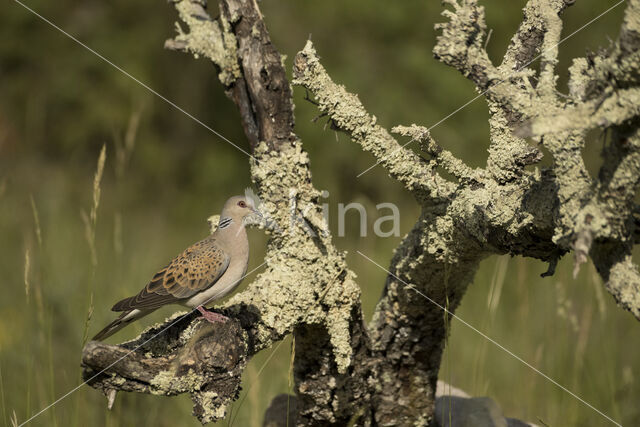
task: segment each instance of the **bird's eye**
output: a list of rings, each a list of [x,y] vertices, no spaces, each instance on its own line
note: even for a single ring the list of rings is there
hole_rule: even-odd
[[[245,208],[247,206],[245,202],[244,201],[240,201],[236,204],[242,208]]]

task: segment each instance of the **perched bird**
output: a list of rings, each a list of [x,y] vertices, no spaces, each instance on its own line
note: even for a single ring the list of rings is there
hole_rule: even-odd
[[[249,258],[249,246],[244,221],[247,216],[253,213],[261,216],[250,197],[234,196],[227,200],[221,213],[217,229],[213,234],[189,247],[164,268],[154,275],[153,279],[136,295],[119,301],[112,307],[112,311],[123,312],[120,316],[95,335],[92,340],[101,340],[110,336],[133,321],[141,318],[163,306],[174,303],[197,309],[205,319],[213,323],[226,320],[225,316],[205,309],[204,305],[221,298],[233,291],[240,283],[246,272]]]

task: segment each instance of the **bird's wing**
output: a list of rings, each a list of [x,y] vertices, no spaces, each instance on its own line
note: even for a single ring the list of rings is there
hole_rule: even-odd
[[[226,270],[230,261],[229,255],[218,245],[211,236],[186,249],[182,254],[177,257],[166,267],[156,273],[150,283],[136,295],[118,302],[113,306],[112,311],[125,311],[135,309],[154,309],[168,304],[175,303],[190,297],[214,284]]]

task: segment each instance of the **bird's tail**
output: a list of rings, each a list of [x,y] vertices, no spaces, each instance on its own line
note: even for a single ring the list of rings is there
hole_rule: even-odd
[[[92,339],[98,341],[103,340],[109,337],[114,334],[118,331],[126,326],[133,321],[139,319],[154,310],[144,310],[132,309],[124,312],[117,318],[96,334]]]

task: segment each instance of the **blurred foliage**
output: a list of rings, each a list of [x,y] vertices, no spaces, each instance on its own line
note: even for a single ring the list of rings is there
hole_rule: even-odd
[[[207,234],[206,218],[217,211],[228,196],[242,192],[250,184],[246,156],[13,1],[0,10],[0,268],[4,282],[0,308],[0,415],[5,424],[14,415],[22,421],[80,384],[79,361],[86,321],[91,335],[112,318],[111,303],[138,290],[154,272],[181,249]],[[616,308],[591,266],[583,268],[577,281],[570,278],[570,258],[564,259],[554,278],[538,278],[547,267],[535,261],[504,257],[487,259],[456,314],[626,426],[640,424],[639,379],[640,328],[630,315]],[[431,53],[442,6],[434,1],[389,2],[356,0],[349,2],[263,2],[261,6],[276,45],[287,55],[287,65],[310,36],[333,79],[346,85],[385,126],[415,123],[432,126],[477,95],[472,85],[454,71],[435,61]],[[241,147],[246,147],[237,112],[223,94],[210,63],[162,49],[164,40],[174,34],[175,11],[164,2],[33,0],[30,7]],[[473,394],[493,396],[509,415],[551,425],[608,425],[604,418],[455,320],[440,376]],[[367,229],[371,234],[377,203],[394,202],[401,208],[402,235],[410,229],[419,211],[409,195],[378,166],[357,180],[356,176],[375,162],[347,138],[311,121],[318,114],[299,88],[294,89],[298,132],[310,154],[316,187],[327,191],[331,228],[336,231],[337,203],[361,202],[368,208]],[[85,385],[39,416],[31,425],[159,425],[195,425],[188,397],[165,398],[121,393],[110,413],[101,395]],[[242,403],[234,404],[235,425],[259,425],[265,408],[277,393],[286,392],[291,343],[287,341],[255,358],[246,372]],[[475,167],[484,165],[488,143],[487,108],[480,98],[433,129],[436,140]],[[359,237],[358,226],[350,226],[345,237],[336,237],[336,245],[349,252],[349,263],[359,275],[366,315],[371,315],[386,274],[355,253],[357,249],[386,265],[400,238]],[[623,4],[560,45],[561,91],[571,58],[606,45],[617,36]],[[520,21],[524,1],[484,0],[491,35],[487,48],[497,62]],[[91,210],[93,173],[103,143],[108,150],[96,231],[98,265],[93,268],[81,212]],[[565,35],[571,34],[615,2],[582,0],[565,12]],[[124,340],[175,309],[167,308],[128,328],[113,340]],[[252,251],[251,269],[262,261],[266,239],[260,231],[251,231]],[[596,170],[603,137],[596,133],[584,152],[588,166]],[[36,211],[42,240],[37,238]],[[355,212],[347,217],[357,225]]]

